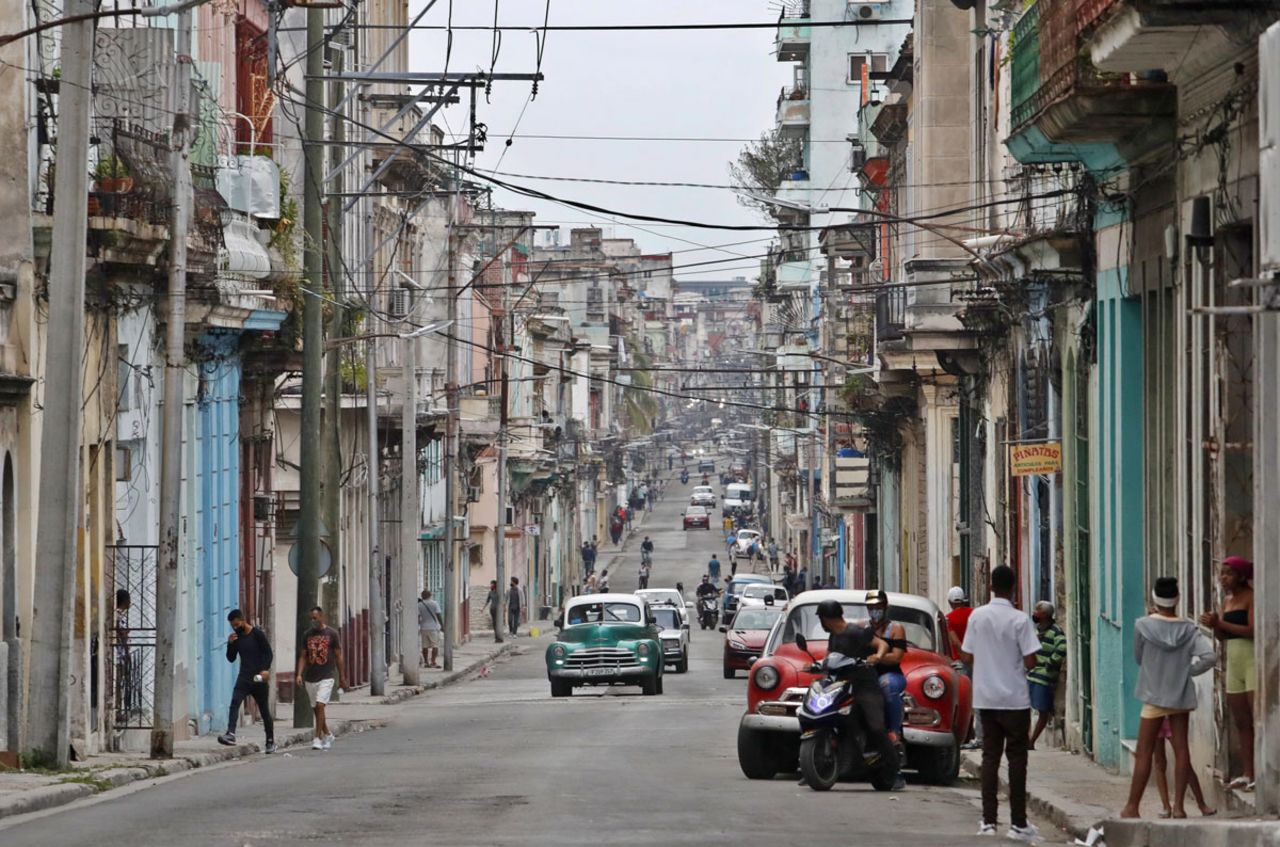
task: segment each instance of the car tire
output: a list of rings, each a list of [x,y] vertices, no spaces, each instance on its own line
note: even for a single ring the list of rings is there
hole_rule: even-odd
[[[688,672],[688,667],[689,659],[687,651],[683,655],[681,661],[676,664],[675,669],[675,673],[684,674]]]
[[[730,667],[726,664],[723,668],[723,675],[724,679],[736,679],[736,670]]]
[[[550,682],[551,695],[553,698],[568,697],[572,695],[572,685],[569,681],[552,679]]]
[[[664,674],[659,673],[657,677],[656,684],[656,693],[661,696],[664,692]]]
[[[643,678],[640,683],[641,692],[645,696],[653,696],[658,694],[658,675],[656,674]]]
[[[745,777],[752,780],[761,780],[772,779],[778,771],[777,760],[774,754],[774,747],[766,733],[752,730],[740,725],[738,732],[737,745],[739,765]]]
[[[956,744],[948,747],[917,749],[915,752],[919,762],[918,770],[922,778],[931,784],[938,785],[948,785],[954,783],[958,777],[960,766],[960,745]]]

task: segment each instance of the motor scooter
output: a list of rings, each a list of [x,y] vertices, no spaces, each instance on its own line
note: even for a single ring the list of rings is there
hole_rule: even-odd
[[[680,478],[682,484],[687,484],[689,480],[689,475],[687,471],[682,471]]]
[[[717,626],[719,618],[719,604],[714,594],[706,594],[698,599],[699,622],[702,630],[714,629]]]
[[[852,675],[866,670],[867,665],[864,659],[850,657],[837,652],[828,654],[822,662],[811,665],[810,672],[822,673],[822,677],[812,683],[797,711],[801,732],[799,767],[805,783],[814,791],[827,791],[843,778],[866,777],[877,791],[890,791],[896,783],[900,766],[899,756],[888,737],[871,738],[854,694]],[[807,653],[807,641],[803,635],[796,635],[796,645]]]

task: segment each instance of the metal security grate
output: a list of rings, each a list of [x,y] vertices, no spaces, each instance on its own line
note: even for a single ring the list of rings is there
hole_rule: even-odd
[[[109,583],[111,587],[112,618],[109,632],[110,654],[108,665],[111,700],[108,707],[113,729],[150,729],[152,725],[155,670],[155,607],[157,546],[120,546],[107,547]]]

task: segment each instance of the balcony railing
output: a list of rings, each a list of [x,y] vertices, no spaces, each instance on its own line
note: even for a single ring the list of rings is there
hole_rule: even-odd
[[[891,285],[876,294],[875,304],[876,322],[875,334],[877,343],[901,339],[905,328],[906,314],[906,287],[899,285]]]

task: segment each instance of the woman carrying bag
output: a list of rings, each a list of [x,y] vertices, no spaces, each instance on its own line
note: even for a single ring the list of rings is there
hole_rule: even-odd
[[[1135,696],[1143,703],[1134,768],[1128,801],[1121,813],[1122,818],[1137,818],[1143,793],[1150,779],[1154,752],[1162,726],[1167,718],[1171,734],[1169,740],[1174,750],[1174,790],[1172,800],[1172,818],[1185,818],[1184,801],[1191,773],[1187,734],[1190,712],[1196,708],[1197,700],[1193,677],[1212,669],[1217,661],[1213,646],[1201,633],[1194,622],[1177,615],[1179,592],[1177,580],[1172,577],[1161,577],[1156,580],[1152,596],[1155,612],[1139,619],[1135,627],[1134,646],[1136,660],[1140,667]]]

